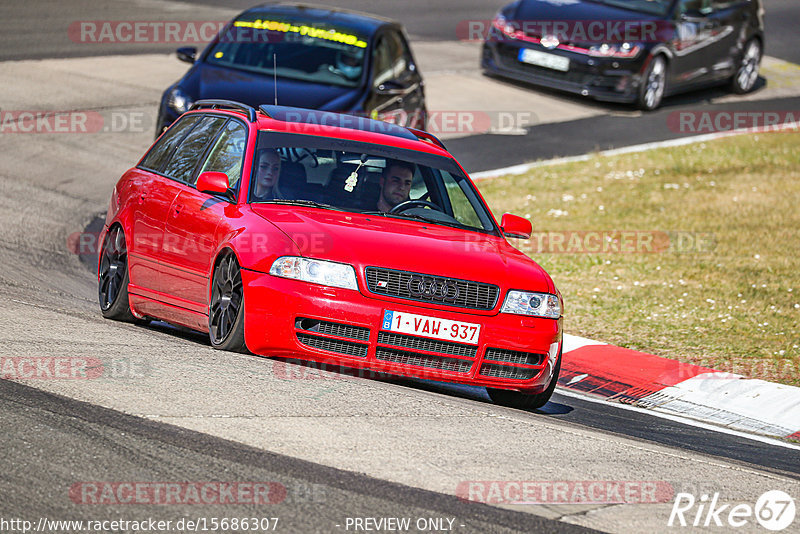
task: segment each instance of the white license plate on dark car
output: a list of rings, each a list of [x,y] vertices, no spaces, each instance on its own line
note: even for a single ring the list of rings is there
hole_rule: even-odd
[[[523,48],[519,53],[518,59],[522,62],[534,65],[564,72],[568,71],[570,62],[568,58],[535,50]]]
[[[383,330],[442,340],[472,344],[477,346],[482,325],[465,322],[389,310],[385,310],[382,325]]]

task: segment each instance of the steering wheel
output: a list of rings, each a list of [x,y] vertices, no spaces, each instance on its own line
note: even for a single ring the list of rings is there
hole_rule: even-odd
[[[310,156],[313,160],[313,163],[311,164],[311,168],[315,168],[319,166],[319,162],[318,158],[314,153],[309,150],[305,148],[292,148],[293,154],[294,152],[295,162],[300,162],[304,159]]]
[[[393,207],[389,212],[393,214],[402,212],[416,206],[423,207],[427,207],[436,211],[442,211],[439,206],[431,202],[419,199],[415,199],[402,202]]]

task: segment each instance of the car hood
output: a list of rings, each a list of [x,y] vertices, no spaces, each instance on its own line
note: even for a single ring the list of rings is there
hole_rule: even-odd
[[[260,104],[270,104],[274,102],[275,94],[274,82],[272,77],[236,69],[222,67],[201,63],[191,70],[180,84],[181,88],[194,100],[207,99],[225,99],[244,103],[257,108]],[[348,111],[354,106],[361,89],[321,84],[278,78],[278,102],[282,105],[287,106],[334,111]]]
[[[304,256],[330,260],[354,265],[363,284],[364,270],[368,265],[495,284],[504,289],[511,288],[552,293],[556,290],[549,276],[540,266],[499,237],[443,226],[380,216],[292,206],[270,205],[252,205],[254,212],[274,224],[293,240]]]
[[[599,3],[580,0],[521,0],[512,18],[517,21],[532,20],[559,21],[593,21],[597,20],[632,21],[655,20],[660,17],[650,14],[604,5]]]

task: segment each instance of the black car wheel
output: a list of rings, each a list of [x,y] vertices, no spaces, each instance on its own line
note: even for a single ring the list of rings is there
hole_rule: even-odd
[[[237,352],[247,352],[244,336],[244,300],[243,287],[240,269],[235,257],[232,253],[224,255],[215,268],[212,281],[211,302],[209,313],[209,330],[211,343],[214,348]]]
[[[641,110],[650,111],[657,109],[661,103],[666,89],[667,71],[667,64],[666,59],[661,55],[654,57],[647,69],[642,79],[639,92],[638,105]]]
[[[750,92],[753,88],[758,78],[761,59],[762,55],[761,44],[757,39],[752,39],[745,45],[744,52],[741,62],[737,71],[731,81],[731,86],[734,93],[743,94]]]
[[[124,232],[120,226],[114,226],[106,235],[100,253],[100,260],[98,272],[98,292],[100,308],[104,317],[116,320],[132,322],[136,320],[130,310],[128,295],[128,281],[129,281],[126,244]]]
[[[538,409],[545,405],[550,399],[556,386],[560,372],[561,364],[561,352],[559,352],[556,365],[550,382],[547,388],[542,393],[532,395],[521,392],[491,388],[487,388],[487,392],[492,401],[499,405],[521,409]]]

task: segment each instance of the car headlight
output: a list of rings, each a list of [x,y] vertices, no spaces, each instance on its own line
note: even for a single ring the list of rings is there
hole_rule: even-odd
[[[299,257],[286,256],[276,259],[270,269],[269,274],[281,277],[295,279],[328,286],[357,290],[357,285],[355,271],[351,265],[322,260],[311,259]]]
[[[561,316],[561,308],[559,299],[556,295],[513,290],[508,292],[501,310],[502,313],[507,313],[557,319]]]
[[[492,22],[492,26],[506,36],[512,38],[516,38],[517,29],[514,24],[510,23],[507,19],[502,13],[498,13],[495,17]]]
[[[597,57],[622,58],[635,58],[641,52],[641,46],[626,42],[619,44],[609,44],[605,43],[598,45],[591,46],[589,49],[589,55]]]
[[[167,104],[171,109],[180,114],[182,114],[186,112],[192,104],[192,100],[182,91],[178,87],[174,87],[169,94]]]

